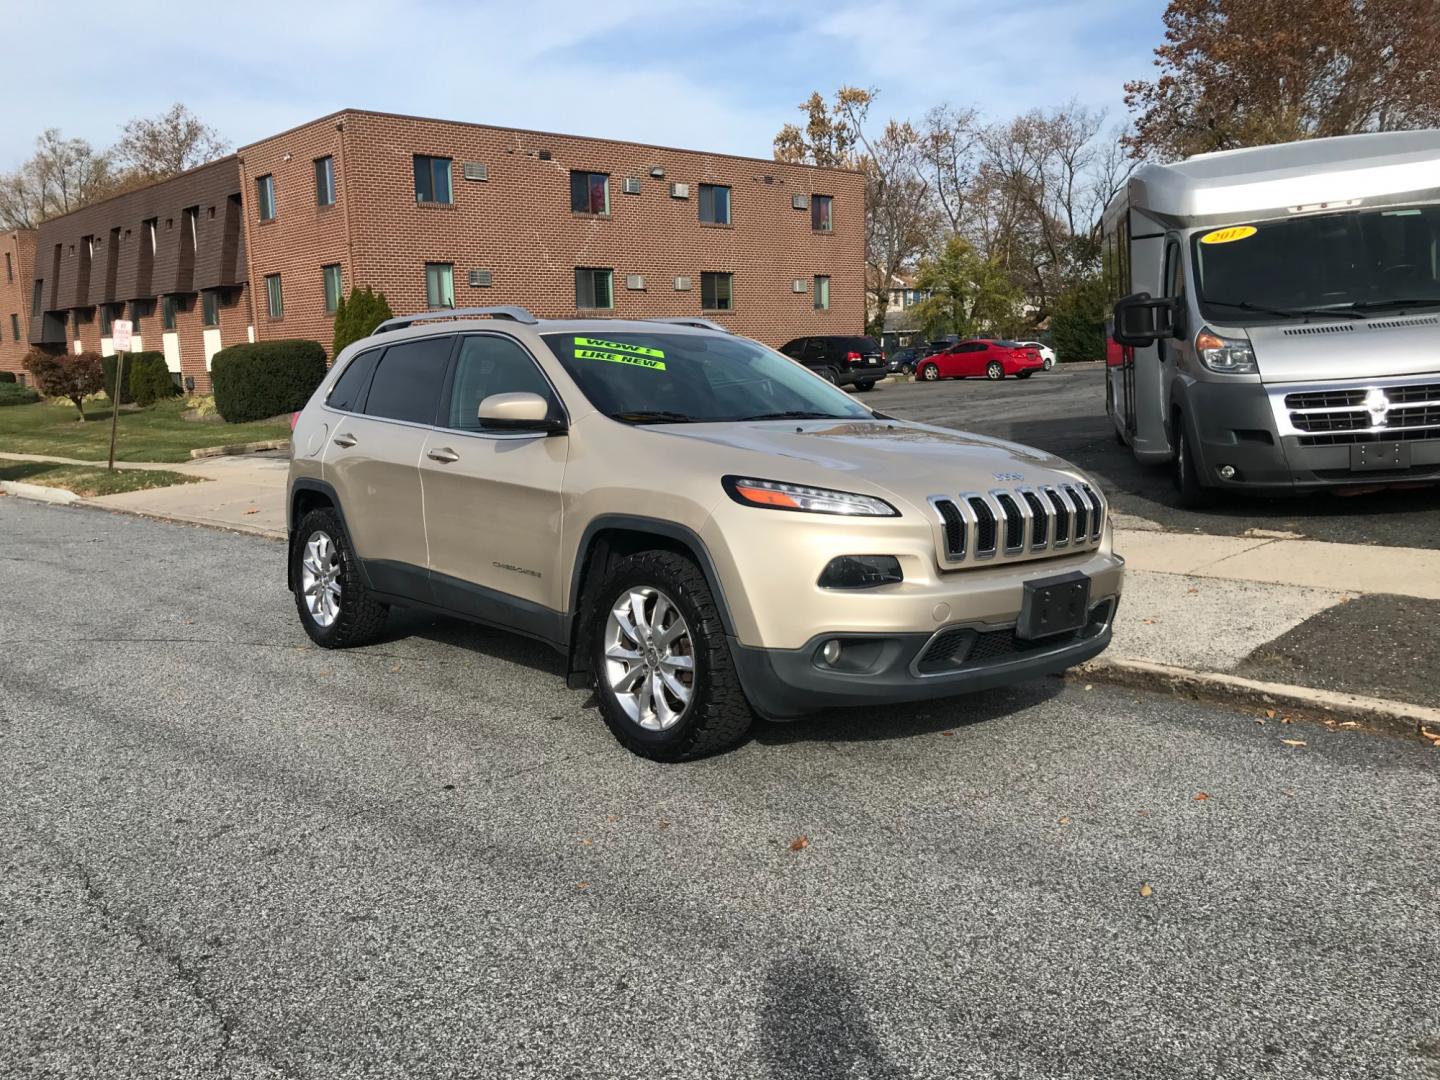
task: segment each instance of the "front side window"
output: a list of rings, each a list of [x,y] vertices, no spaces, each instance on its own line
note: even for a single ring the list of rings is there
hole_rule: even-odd
[[[326,156],[315,160],[314,164],[316,187],[316,197],[317,205],[322,206],[334,205],[336,197],[333,156]]]
[[[207,290],[202,293],[202,325],[206,327],[215,327],[219,325],[219,296],[214,290]]]
[[[532,359],[518,343],[506,337],[483,335],[463,337],[453,380],[453,387],[445,426],[459,430],[479,431],[485,428],[478,418],[479,405],[486,398],[495,394],[519,392],[534,393],[546,399],[554,413],[557,404],[551,387]]]
[[[441,386],[454,338],[448,335],[402,343],[386,349],[376,369],[365,404],[365,415],[428,425],[435,424]]]
[[[426,273],[426,284],[427,306],[431,309],[454,308],[453,264],[445,263],[427,263],[425,267]]]
[[[571,181],[571,208],[574,213],[601,215],[609,214],[610,210],[608,195],[608,174],[579,171],[572,171],[570,175]]]
[[[731,195],[731,188],[727,186],[702,184],[699,187],[699,219],[702,223],[727,225],[731,223],[730,209]]]
[[[282,319],[284,312],[281,274],[272,274],[265,277],[267,300],[267,310],[269,318],[276,320]]]
[[[276,215],[276,200],[275,181],[273,175],[268,174],[257,178],[256,182],[257,192],[257,203],[260,222],[269,221],[274,219]]]
[[[576,268],[576,308],[603,309],[613,308],[613,270],[598,268]]]
[[[716,334],[675,334],[671,333],[547,334],[543,339],[595,409],[628,423],[714,422],[777,418],[792,414],[839,419],[869,419],[873,415],[844,392],[768,348],[745,338]]]
[[[416,199],[418,203],[452,204],[451,175],[452,158],[414,155],[414,174]]]
[[[833,200],[831,196],[818,195],[812,195],[811,204],[812,230],[826,232],[833,232],[832,204]]]
[[[702,308],[707,310],[726,311],[733,310],[732,287],[732,274],[728,272],[702,272],[701,277],[701,294]]]
[[[831,280],[829,276],[818,275],[814,277],[813,289],[815,310],[830,310],[830,284]]]
[[[322,267],[325,313],[332,314],[337,311],[342,293],[342,273],[340,264],[332,264]]]

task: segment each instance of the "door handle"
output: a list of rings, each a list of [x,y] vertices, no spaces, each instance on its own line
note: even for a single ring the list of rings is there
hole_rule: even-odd
[[[426,456],[430,459],[442,463],[453,463],[459,459],[459,454],[448,448],[436,448],[428,451]]]
[[[332,440],[334,444],[343,448],[353,447],[357,441],[353,435],[348,433],[338,433]]]

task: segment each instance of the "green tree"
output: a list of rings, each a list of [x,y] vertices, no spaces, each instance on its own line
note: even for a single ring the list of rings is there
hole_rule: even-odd
[[[1106,356],[1105,326],[1107,295],[1103,276],[1093,275],[1075,283],[1057,297],[1051,327],[1058,359],[1064,361],[1102,360]]]
[[[374,291],[367,287],[352,289],[348,298],[342,297],[336,311],[334,325],[334,336],[331,355],[332,363],[348,345],[371,334],[382,321],[393,317],[393,313],[383,293]]]
[[[915,287],[931,294],[912,310],[927,336],[949,333],[967,337],[981,331],[1010,332],[1022,323],[1023,293],[997,259],[984,257],[962,236],[953,233],[937,255],[922,262],[915,277]]]

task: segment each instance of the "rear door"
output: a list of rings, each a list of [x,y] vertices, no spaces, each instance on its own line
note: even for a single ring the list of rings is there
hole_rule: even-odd
[[[324,477],[336,490],[354,550],[363,561],[374,589],[424,599],[428,557],[418,463],[438,407],[454,336],[443,335],[408,340],[377,350],[375,369],[363,398],[348,402],[350,410],[336,417],[324,458]]]
[[[499,393],[526,392],[538,394],[549,402],[552,418],[564,418],[559,398],[533,358],[519,342],[508,335],[479,333],[462,335],[441,415],[419,458],[434,602],[479,617],[543,635],[548,628],[534,605],[557,612],[561,607],[560,535],[564,473],[569,437],[488,429],[476,416],[482,400]]]

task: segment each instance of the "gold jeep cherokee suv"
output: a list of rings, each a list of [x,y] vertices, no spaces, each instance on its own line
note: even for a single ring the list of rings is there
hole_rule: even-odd
[[[484,308],[391,319],[343,352],[295,423],[288,495],[289,579],[303,627],[325,648],[363,644],[381,633],[389,605],[413,606],[513,630],[549,643],[567,657],[572,686],[594,686],[601,713],[619,742],[647,758],[678,760],[716,751],[741,739],[755,714],[779,720],[829,706],[882,704],[957,694],[1059,671],[1101,653],[1108,643],[1123,578],[1103,500],[1095,485],[1063,461],[1020,445],[887,417],[772,349],[696,320],[538,320],[521,308]]]

